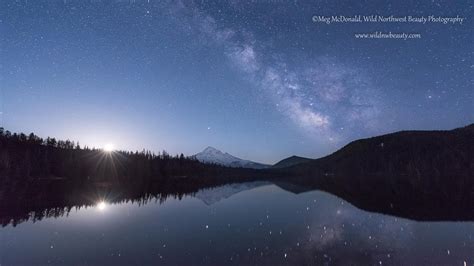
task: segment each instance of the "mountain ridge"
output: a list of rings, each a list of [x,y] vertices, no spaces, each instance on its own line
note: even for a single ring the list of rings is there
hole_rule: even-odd
[[[286,158],[279,161],[270,167],[273,168],[283,168],[288,167],[313,160],[313,159],[293,155],[291,156]]]
[[[345,175],[387,174],[415,176],[424,175],[438,176],[443,175],[463,175],[474,174],[474,123],[466,126],[449,130],[409,130],[396,132],[353,141],[331,154],[326,156],[303,163],[287,167],[289,171],[309,175]]]

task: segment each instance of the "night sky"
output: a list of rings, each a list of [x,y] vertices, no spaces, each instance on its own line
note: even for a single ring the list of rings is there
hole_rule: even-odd
[[[474,122],[473,1],[423,1],[395,1],[391,3],[356,1],[272,1],[258,0],[247,2],[222,1],[208,2],[139,0],[133,1],[32,1],[1,0],[0,8],[0,125],[9,130],[78,141],[83,145],[101,147],[107,143],[114,143],[117,148],[131,150],[146,149],[191,155],[211,145],[236,156],[270,164],[293,154],[315,158],[332,152],[353,140],[404,129],[450,129]],[[315,15],[328,16],[375,15],[465,17],[463,23],[340,23],[328,24],[312,22]],[[374,31],[416,33],[422,34],[419,39],[356,39],[354,33],[370,33]]]

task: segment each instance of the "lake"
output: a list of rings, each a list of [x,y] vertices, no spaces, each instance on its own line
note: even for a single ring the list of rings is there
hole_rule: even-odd
[[[34,222],[29,220],[14,226],[10,224],[0,228],[0,265],[188,265],[474,265],[474,222],[419,222],[398,217],[364,211],[333,195],[320,191],[308,191],[296,194],[276,185],[262,181],[227,185],[211,189],[206,189],[181,197],[169,197],[163,200],[148,197],[140,201],[124,201],[113,203],[113,195],[104,195],[97,198],[95,206],[73,209],[66,215],[54,218],[47,218]]]

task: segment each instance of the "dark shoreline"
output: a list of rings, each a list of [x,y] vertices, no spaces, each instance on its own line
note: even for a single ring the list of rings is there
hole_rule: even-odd
[[[190,178],[171,178],[166,182],[131,183],[103,182],[92,182],[77,184],[68,180],[37,180],[26,183],[19,183],[14,186],[0,186],[0,222],[2,226],[15,225],[28,221],[36,221],[49,217],[56,217],[67,215],[72,209],[95,206],[101,199],[105,199],[111,204],[130,201],[144,203],[154,199],[163,202],[170,197],[179,199],[186,195],[192,195],[202,189],[217,187],[228,184],[258,181],[265,181],[276,185],[283,189],[297,194],[315,190],[321,190],[337,196],[359,208],[367,211],[391,215],[418,221],[474,221],[474,191],[463,189],[452,195],[440,190],[422,191],[405,183],[396,188],[382,183],[377,184],[373,183],[369,186],[357,185],[361,178],[352,177],[353,182],[349,183],[337,181],[348,179],[334,177],[317,179],[305,177],[268,178],[242,177],[237,179],[221,178],[212,178],[208,179],[193,177],[192,180],[201,182],[190,182]],[[452,191],[453,187],[445,189]]]

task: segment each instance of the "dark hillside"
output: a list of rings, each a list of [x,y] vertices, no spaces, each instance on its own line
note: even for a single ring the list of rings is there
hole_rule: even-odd
[[[474,124],[465,127],[447,131],[403,131],[371,138],[354,141],[331,155],[285,169],[289,172],[303,175],[320,176],[337,176],[350,174],[359,176],[370,175],[401,176],[428,176],[432,177],[447,176],[461,176],[465,178],[474,177]]]
[[[270,167],[273,168],[281,168],[288,167],[302,163],[308,162],[312,160],[312,159],[296,156],[292,156],[287,158],[286,158],[278,162],[272,166]]]

